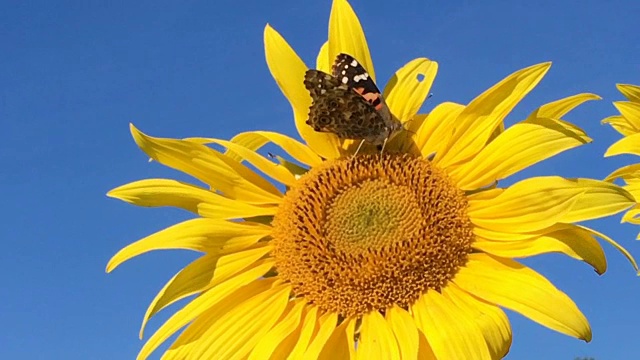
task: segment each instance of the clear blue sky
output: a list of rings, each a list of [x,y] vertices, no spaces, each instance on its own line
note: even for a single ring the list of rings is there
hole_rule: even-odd
[[[129,121],[151,135],[170,137],[204,136],[228,138],[241,131],[264,129],[295,135],[290,107],[269,74],[264,58],[262,32],[268,21],[292,44],[308,65],[313,65],[319,46],[326,38],[330,1],[226,2],[204,1],[143,1],[4,1],[0,15],[0,119],[3,137],[0,147],[1,242],[0,359],[132,359],[142,344],[136,334],[148,303],[169,278],[195,256],[179,252],[156,252],[128,262],[109,276],[103,272],[107,261],[118,249],[139,238],[189,217],[176,209],[140,209],[106,197],[107,190],[133,180],[152,177],[186,178],[155,163],[150,163],[129,137]],[[408,60],[425,55],[441,64],[426,111],[442,100],[465,103],[512,71],[543,61],[555,62],[546,78],[514,111],[508,121],[515,122],[543,103],[580,92],[596,92],[605,100],[587,103],[566,118],[584,128],[596,141],[531,168],[516,177],[553,174],[601,178],[623,164],[640,161],[632,156],[603,160],[602,153],[619,135],[598,121],[616,112],[610,102],[623,98],[615,89],[615,82],[640,84],[640,1],[406,1],[397,6],[385,1],[351,0],[366,32],[380,84]],[[510,313],[515,338],[509,359],[573,359],[582,355],[603,359],[636,358],[640,352],[637,330],[640,319],[640,280],[621,255],[604,245],[609,261],[609,272],[600,277],[587,265],[554,254],[526,261],[572,297],[591,322],[594,338],[590,345],[555,332]],[[589,224],[617,239],[640,260],[640,244],[634,239],[640,227],[618,224],[619,217]],[[150,322],[152,331],[175,307]]]

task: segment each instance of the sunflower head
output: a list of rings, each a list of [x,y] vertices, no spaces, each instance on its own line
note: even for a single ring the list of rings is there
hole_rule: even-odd
[[[328,312],[335,312],[343,316],[358,316],[371,311],[382,311],[395,305],[407,308],[427,289],[440,290],[455,274],[457,269],[464,264],[470,251],[473,238],[472,225],[466,212],[468,205],[463,192],[456,188],[447,175],[425,159],[407,154],[358,156],[351,159],[328,161],[308,172],[285,196],[273,223],[273,253],[279,275],[292,284],[294,294]]]

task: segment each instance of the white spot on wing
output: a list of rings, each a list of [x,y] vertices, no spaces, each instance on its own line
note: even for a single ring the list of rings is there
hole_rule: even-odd
[[[366,81],[368,79],[369,75],[369,74],[365,72],[366,73],[362,73],[364,74],[354,76],[354,81],[357,82],[361,81]]]
[[[351,62],[351,66],[355,67],[359,64],[358,63],[355,59]]]
[[[349,80],[348,77],[347,78],[346,76],[342,78],[342,82],[343,84],[347,84]]]

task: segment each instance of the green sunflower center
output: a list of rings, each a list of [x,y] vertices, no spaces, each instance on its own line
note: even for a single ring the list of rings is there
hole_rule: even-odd
[[[420,217],[420,209],[411,190],[405,186],[392,184],[383,180],[375,179],[366,181],[349,188],[335,196],[327,207],[325,226],[325,240],[339,250],[355,254],[375,250],[383,250],[386,245],[392,245],[396,240],[401,239],[404,233],[415,231],[412,220]],[[406,198],[411,201],[405,202]]]
[[[441,289],[466,261],[473,237],[472,226],[466,213],[467,202],[463,192],[456,188],[445,174],[426,160],[408,155],[364,155],[349,159],[328,161],[305,174],[294,187],[289,190],[273,222],[274,255],[279,276],[292,284],[295,295],[317,305],[321,310],[335,312],[345,316],[356,316],[374,310],[383,310],[394,305],[405,307],[410,305],[429,289]]]

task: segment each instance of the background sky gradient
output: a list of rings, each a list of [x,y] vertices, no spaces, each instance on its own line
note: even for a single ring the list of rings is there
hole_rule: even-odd
[[[330,0],[304,2],[292,0],[268,2],[160,1],[44,1],[4,2],[0,16],[0,119],[4,136],[0,146],[0,191],[2,215],[0,264],[2,295],[0,307],[0,359],[133,359],[142,345],[136,335],[148,303],[175,272],[197,256],[186,252],[155,252],[127,262],[110,275],[103,273],[107,261],[118,249],[142,237],[191,217],[179,209],[141,209],[104,196],[109,189],[137,179],[161,177],[190,179],[147,159],[129,136],[129,121],[151,136],[178,137],[198,136],[228,138],[239,132],[258,129],[282,132],[296,137],[290,106],[273,80],[264,61],[263,30],[267,22],[282,34],[309,66],[314,64],[319,46],[326,40]],[[616,112],[611,102],[623,99],[614,86],[618,82],[640,84],[639,1],[409,1],[351,0],[366,32],[381,87],[404,62],[423,56],[439,61],[440,69],[432,90],[434,96],[422,107],[425,113],[444,100],[466,103],[513,71],[547,60],[555,63],[540,85],[509,115],[508,124],[521,120],[539,105],[576,93],[593,92],[605,98],[584,104],[565,118],[586,130],[595,141],[526,170],[506,182],[539,175],[601,178],[622,165],[640,161],[632,156],[603,159],[602,154],[619,135],[599,120]],[[610,246],[604,245],[609,261],[609,271],[600,277],[587,265],[555,254],[524,260],[573,298],[593,326],[593,341],[589,344],[552,331],[511,312],[514,340],[509,359],[570,359],[586,356],[602,359],[636,358],[640,352],[636,325],[640,320],[640,282],[627,260]],[[588,224],[617,239],[640,260],[640,245],[635,239],[640,227],[619,223],[620,215]],[[151,320],[147,338],[182,302]]]

